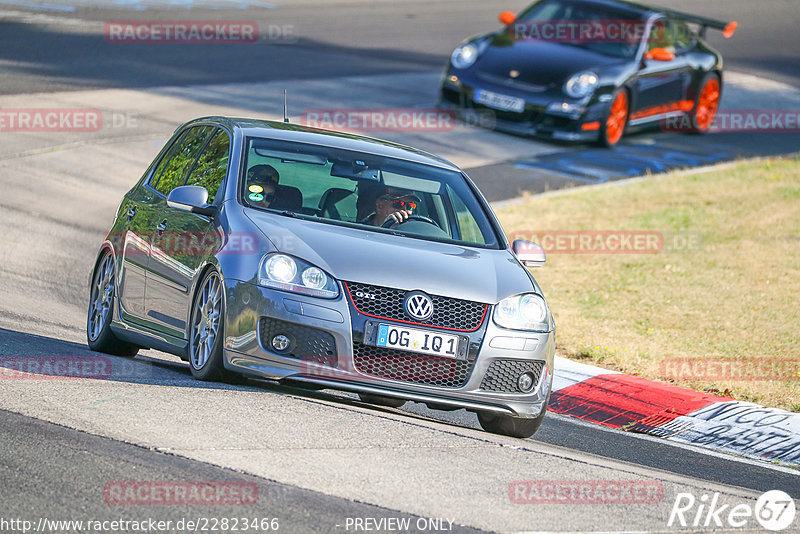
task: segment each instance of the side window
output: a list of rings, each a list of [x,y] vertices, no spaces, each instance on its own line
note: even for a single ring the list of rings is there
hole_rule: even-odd
[[[185,185],[196,185],[205,187],[209,195],[208,202],[212,204],[227,173],[229,158],[230,139],[227,133],[218,129],[200,156]]]
[[[197,126],[190,129],[172,155],[165,167],[154,188],[166,196],[175,188],[184,185],[186,181],[186,175],[191,169],[197,158],[200,151],[204,145],[207,138],[214,128],[210,126]]]
[[[474,217],[462,200],[452,189],[448,184],[447,191],[457,219],[457,223],[461,233],[461,240],[478,244],[485,244],[485,240],[479,226]]]
[[[672,32],[674,36],[674,45],[677,52],[681,52],[690,48],[694,43],[694,34],[688,25],[684,22],[680,20],[672,20],[670,26],[672,28]]]
[[[183,132],[172,144],[158,164],[150,179],[150,185],[154,187],[157,183],[165,168],[173,155],[181,144],[187,133]]]
[[[648,51],[658,48],[663,48],[671,52],[675,52],[674,29],[666,19],[661,19],[654,22],[651,28],[648,43]]]

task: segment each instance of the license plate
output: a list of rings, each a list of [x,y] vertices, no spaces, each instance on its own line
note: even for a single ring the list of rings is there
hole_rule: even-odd
[[[474,100],[478,103],[497,109],[501,110],[519,112],[523,112],[525,103],[523,99],[496,93],[480,89],[475,91]]]
[[[458,359],[459,355],[459,336],[450,334],[436,333],[418,329],[386,324],[379,324],[377,334],[376,345],[380,347],[392,348],[425,354]]]

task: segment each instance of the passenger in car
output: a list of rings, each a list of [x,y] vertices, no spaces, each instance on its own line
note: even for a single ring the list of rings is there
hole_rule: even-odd
[[[248,200],[252,203],[263,208],[268,208],[275,198],[276,190],[279,180],[279,173],[272,165],[260,164],[252,167],[248,170],[246,186]]]

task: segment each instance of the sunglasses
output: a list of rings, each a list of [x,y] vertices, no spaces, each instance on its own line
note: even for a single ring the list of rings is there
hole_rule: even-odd
[[[415,210],[417,207],[417,202],[404,200],[400,198],[389,195],[385,195],[380,197],[380,199],[391,202],[392,208],[396,209],[400,209]]]

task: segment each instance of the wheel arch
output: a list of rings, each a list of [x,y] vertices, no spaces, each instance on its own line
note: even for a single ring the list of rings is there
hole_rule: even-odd
[[[218,272],[220,276],[222,284],[222,289],[223,309],[227,309],[226,305],[227,296],[225,291],[224,276],[220,262],[214,257],[206,261],[202,266],[198,268],[197,273],[193,279],[190,291],[191,297],[189,300],[189,307],[187,311],[187,318],[185,334],[187,342],[186,349],[186,355],[189,356],[191,339],[192,315],[196,298],[201,287],[201,283],[207,275],[209,271],[214,270]]]
[[[115,265],[115,273],[119,272],[116,252],[111,242],[106,239],[99,248],[89,273],[88,284],[90,288],[93,282],[94,275],[102,257],[108,251],[114,259]]]

